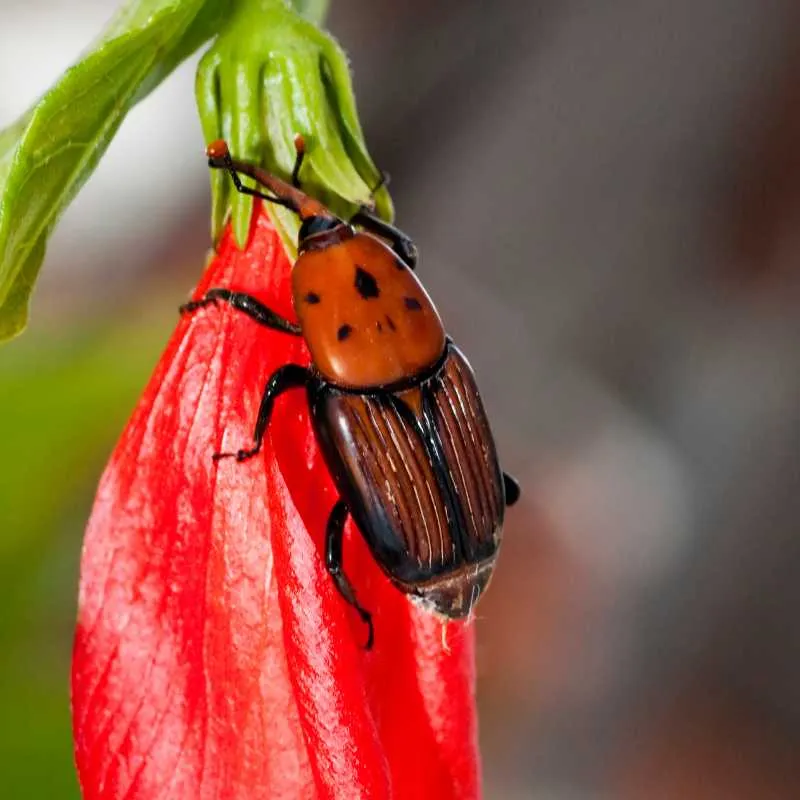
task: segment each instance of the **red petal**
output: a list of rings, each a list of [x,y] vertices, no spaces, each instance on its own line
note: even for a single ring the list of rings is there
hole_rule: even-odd
[[[73,713],[77,764],[85,798],[255,799],[260,798],[473,798],[478,796],[472,629],[453,624],[448,631],[449,652],[442,647],[441,623],[416,609],[383,576],[354,530],[345,544],[346,568],[364,604],[375,613],[376,645],[371,654],[362,650],[367,630],[336,593],[321,556],[325,524],[336,495],[313,438],[302,390],[278,402],[263,456],[243,464],[211,461],[215,449],[237,449],[250,440],[261,392],[271,371],[289,361],[307,363],[303,341],[262,327],[224,305],[204,309],[181,321],[103,476],[85,538],[73,672]],[[259,211],[246,252],[238,251],[228,233],[196,293],[221,285],[254,294],[278,312],[291,317],[290,266],[267,216]]]

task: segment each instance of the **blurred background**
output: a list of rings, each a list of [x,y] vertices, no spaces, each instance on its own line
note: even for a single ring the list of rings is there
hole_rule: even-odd
[[[422,277],[479,376],[506,468],[520,477],[525,500],[508,515],[504,550],[492,589],[479,609],[479,689],[486,798],[607,798],[800,798],[800,637],[793,615],[800,605],[800,235],[800,9],[790,0],[583,0],[438,0],[333,0],[329,26],[350,52],[366,139],[378,163],[392,175],[399,222],[420,244]],[[98,170],[52,238],[26,334],[0,351],[0,794],[10,798],[77,798],[71,755],[68,680],[81,537],[99,474],[176,321],[176,309],[201,273],[208,245],[207,175],[193,97],[193,59],[132,113]],[[113,0],[4,0],[0,37],[0,127],[11,121],[73,61],[115,10]],[[161,161],[143,169],[137,158],[139,142],[158,131]]]

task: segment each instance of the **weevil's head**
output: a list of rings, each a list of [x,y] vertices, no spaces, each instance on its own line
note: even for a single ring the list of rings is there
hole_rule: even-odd
[[[301,216],[302,221],[298,236],[298,252],[305,252],[311,250],[323,249],[350,239],[354,236],[354,229],[348,224],[331,213],[323,214],[316,213],[305,217]]]
[[[335,215],[321,202],[309,196],[298,187],[283,180],[254,164],[232,158],[226,142],[218,139],[207,146],[208,166],[218,169],[224,169],[230,172],[237,189],[243,191],[238,173],[249,176],[271,191],[271,195],[260,192],[254,193],[263,199],[294,211],[300,217],[301,225],[298,237],[298,252],[315,249],[322,249],[350,238],[354,235],[353,228]],[[295,142],[300,157],[305,152],[305,146],[302,137],[298,136]]]

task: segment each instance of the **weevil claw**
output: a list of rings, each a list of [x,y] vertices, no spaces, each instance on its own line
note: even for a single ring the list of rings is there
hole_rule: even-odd
[[[217,298],[211,297],[212,298],[206,297],[205,298],[188,302],[179,306],[179,314],[183,316],[210,305],[217,305]]]
[[[238,464],[247,460],[248,460],[254,456],[259,452],[259,448],[255,448],[250,450],[241,449],[235,452],[215,452],[212,456],[212,458],[215,462],[225,458],[235,458]]]
[[[368,626],[368,637],[364,649],[369,652],[372,648],[374,643],[374,627],[371,614],[368,612],[360,610],[360,615],[365,624]]]

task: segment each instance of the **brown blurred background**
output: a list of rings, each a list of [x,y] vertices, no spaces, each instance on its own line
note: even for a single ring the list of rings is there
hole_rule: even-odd
[[[492,589],[479,610],[479,684],[487,798],[751,799],[800,797],[800,641],[793,614],[800,605],[800,71],[800,8],[788,0],[495,1],[333,0],[330,26],[351,54],[362,118],[372,153],[391,175],[399,222],[420,244],[420,273],[478,374],[507,469],[520,477],[526,497],[508,516],[504,551]],[[4,798],[76,797],[70,759],[67,681],[81,534],[100,470],[175,322],[175,310],[201,272],[208,241],[207,179],[193,97],[193,64],[185,66],[133,113],[92,181],[66,215],[51,244],[26,335],[0,351],[0,780]],[[73,60],[115,9],[112,0],[3,0],[0,54],[0,125],[9,122]],[[162,142],[161,162],[145,169],[136,159],[137,143],[156,130]]]

